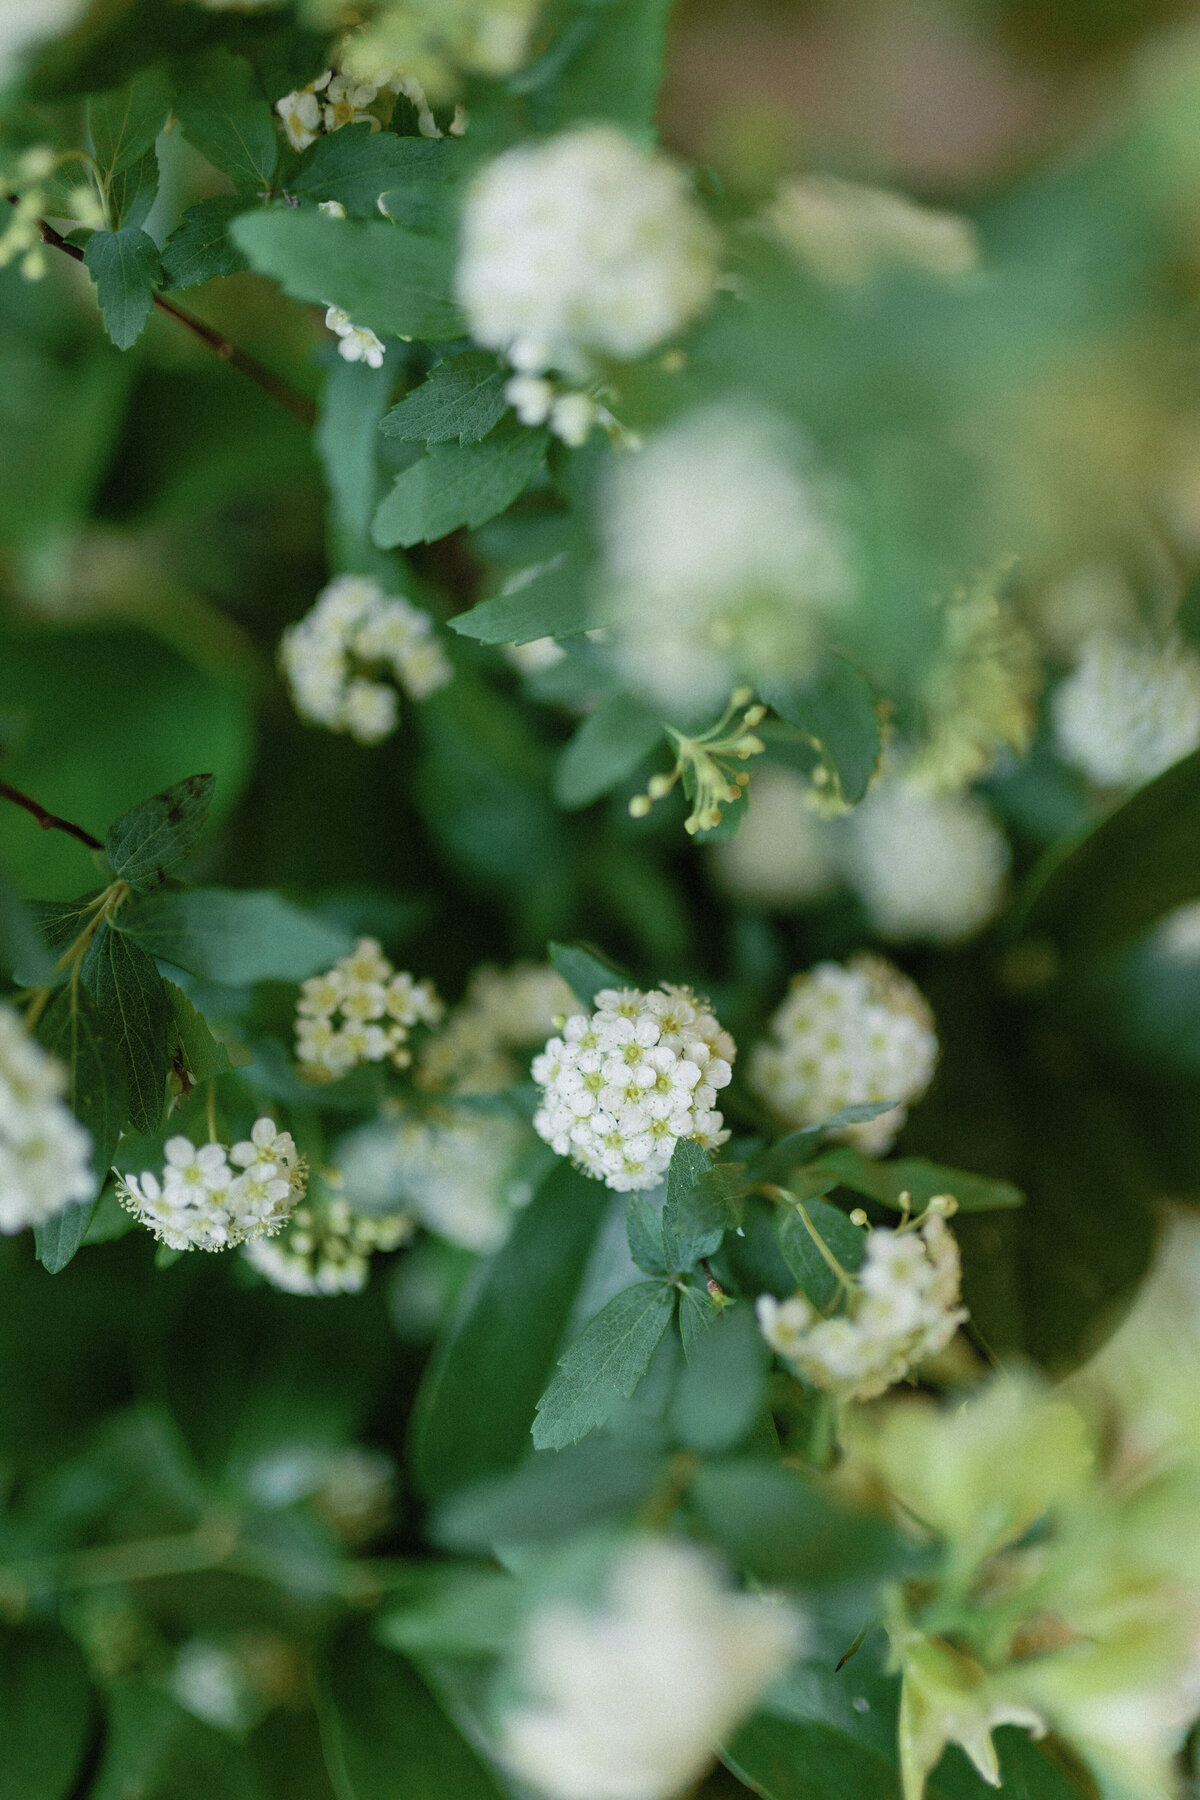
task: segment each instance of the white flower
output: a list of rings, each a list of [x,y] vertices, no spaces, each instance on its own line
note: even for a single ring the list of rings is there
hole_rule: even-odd
[[[379,91],[375,84],[358,80],[353,76],[335,72],[325,86],[322,116],[326,132],[332,132],[347,124],[368,123],[375,129],[379,129],[379,122],[367,110],[376,100]]]
[[[611,125],[589,125],[501,153],[476,177],[465,207],[456,287],[474,339],[484,346],[505,352],[519,371],[537,374],[554,367],[572,376],[587,376],[598,358],[639,358],[686,327],[710,301],[715,281],[717,241],[712,227],[690,198],[685,176],[662,155],[641,150]]]
[[[735,837],[714,843],[710,851],[722,888],[737,898],[771,907],[789,907],[824,898],[838,883],[831,827],[817,816],[812,804],[813,790],[808,782],[785,768],[769,765],[754,773],[747,812]]]
[[[290,92],[275,103],[275,109],[281,120],[289,143],[294,150],[302,151],[314,142],[321,131],[322,119],[321,105],[316,93],[311,88]]]
[[[837,1134],[875,1155],[887,1151],[904,1122],[907,1105],[924,1095],[936,1066],[938,1046],[932,1013],[916,986],[882,958],[863,954],[845,966],[828,961],[793,979],[787,996],[771,1020],[771,1036],[754,1047],[749,1072],[750,1086],[779,1119],[792,1128],[815,1124],[850,1105],[896,1101],[896,1105],[873,1120],[845,1127]]]
[[[682,1542],[658,1539],[624,1547],[612,1568],[602,1611],[565,1602],[547,1603],[533,1614],[526,1632],[519,1672],[528,1700],[509,1712],[502,1727],[502,1753],[516,1774],[553,1800],[668,1800],[698,1780],[712,1760],[716,1748],[752,1709],[760,1693],[787,1664],[800,1636],[797,1615],[780,1602],[732,1592],[706,1554]]]
[[[386,596],[376,582],[357,576],[342,576],[327,585],[306,617],[286,630],[280,642],[280,661],[300,716],[334,730],[348,732],[359,742],[374,745],[393,733],[399,718],[395,681],[411,699],[423,701],[453,678],[453,670],[435,634],[430,617],[401,596]]]
[[[332,199],[318,203],[318,210],[329,217],[344,221],[347,217],[346,207],[340,202]]]
[[[982,801],[969,794],[932,793],[895,775],[878,783],[845,822],[845,866],[848,877],[863,902],[872,926],[885,939],[947,943],[960,941],[982,928],[996,914],[1010,862],[1009,845]]]
[[[605,581],[614,609],[615,651],[630,680],[670,713],[696,715],[721,708],[734,687],[762,676],[799,680],[811,670],[818,652],[820,623],[845,605],[853,586],[849,551],[828,483],[805,471],[803,451],[771,415],[723,404],[699,410],[648,441],[639,454],[614,464],[604,505]]]
[[[217,1250],[278,1232],[306,1190],[307,1172],[290,1133],[280,1132],[272,1119],[264,1116],[255,1122],[250,1139],[230,1148],[215,1142],[197,1148],[187,1136],[175,1135],[164,1146],[165,1165],[160,1178],[149,1172],[121,1177],[116,1190],[121,1203],[170,1248]]]
[[[0,0],[0,79],[7,81],[15,72],[17,66],[34,47],[45,40],[69,29],[85,10],[85,0]]]
[[[89,1163],[93,1140],[63,1100],[68,1078],[65,1068],[28,1035],[16,1011],[0,1004],[0,1233],[11,1234],[27,1226],[39,1226],[73,1201],[90,1199],[97,1185]]]
[[[401,1206],[430,1231],[475,1252],[488,1253],[498,1248],[508,1234],[515,1208],[531,1197],[528,1184],[515,1178],[515,1165],[529,1143],[528,1128],[518,1119],[504,1114],[439,1111],[427,1117],[377,1120],[342,1138],[335,1152],[349,1202],[372,1216]]]
[[[677,1140],[687,1137],[712,1150],[730,1137],[716,1108],[717,1091],[729,1083],[736,1046],[704,1002],[687,988],[669,985],[646,993],[635,989],[599,991],[591,1014],[574,1013],[534,1060],[530,1073],[544,1093],[533,1122],[539,1136],[585,1171],[618,1191],[651,1188],[664,1177]]]
[[[919,1225],[894,1231],[883,1227],[866,1233],[864,1264],[846,1288],[846,1311],[823,1318],[801,1293],[781,1301],[766,1293],[755,1304],[764,1339],[804,1380],[847,1401],[872,1399],[903,1378],[922,1361],[944,1348],[967,1315],[960,1305],[960,1259],[956,1241],[935,1201]]]
[[[335,306],[328,306],[325,321],[327,327],[339,337],[338,353],[347,362],[365,361],[370,367],[378,369],[382,366],[386,353],[385,345],[374,332],[368,328],[355,325],[343,309]]]
[[[1159,646],[1110,633],[1098,633],[1085,643],[1075,670],[1056,689],[1050,701],[1059,755],[1101,786],[1116,786],[1147,781],[1200,745],[1200,656],[1177,639]]]
[[[974,225],[961,216],[919,205],[902,194],[825,175],[811,175],[786,180],[766,216],[770,227],[823,277],[833,281],[859,281],[892,263],[906,263],[948,278],[970,273],[979,263],[979,241]]]
[[[277,1236],[247,1242],[242,1254],[269,1283],[283,1291],[308,1296],[328,1295],[361,1291],[367,1280],[371,1254],[397,1249],[413,1232],[411,1216],[398,1212],[373,1217],[356,1211],[340,1194],[341,1176],[337,1171],[324,1172],[324,1185],[334,1191],[329,1197],[298,1207],[286,1228]]]
[[[424,1089],[472,1093],[499,1092],[518,1079],[522,1068],[512,1052],[543,1044],[558,1019],[576,1009],[574,997],[566,983],[550,966],[519,963],[504,971],[485,964],[474,971],[462,1002],[450,1014],[443,1029],[426,1040],[420,1056],[417,1081]]]
[[[408,972],[397,972],[374,938],[362,938],[354,950],[328,970],[301,983],[296,1020],[297,1058],[311,1078],[336,1079],[359,1063],[391,1060],[396,1067],[405,1067],[412,1059],[406,1042],[414,1024],[437,1024],[444,1010],[429,981],[416,981]]]

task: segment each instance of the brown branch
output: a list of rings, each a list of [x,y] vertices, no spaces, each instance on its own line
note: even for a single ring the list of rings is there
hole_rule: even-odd
[[[216,329],[156,292],[152,302],[158,310],[174,319],[216,355],[251,381],[273,401],[310,430],[316,423],[316,410],[313,402],[254,358],[225,339]],[[42,242],[81,262],[85,261],[84,252],[68,242],[48,222],[41,220],[39,230]]]
[[[71,835],[90,849],[101,851],[104,847],[100,840],[80,826],[51,813],[31,798],[5,782],[0,781],[0,799],[8,800],[28,811],[43,830],[55,829]]]

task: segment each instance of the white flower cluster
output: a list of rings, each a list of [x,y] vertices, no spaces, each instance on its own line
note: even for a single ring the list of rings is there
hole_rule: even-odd
[[[755,1046],[749,1070],[750,1087],[780,1120],[794,1129],[816,1124],[848,1106],[895,1101],[895,1105],[872,1120],[843,1127],[838,1134],[872,1155],[885,1153],[905,1121],[907,1105],[925,1093],[937,1063],[938,1045],[932,1013],[917,987],[883,958],[864,953],[845,965],[824,961],[807,973],[794,977],[787,995],[770,1022],[771,1037]]]
[[[787,1606],[768,1597],[732,1592],[715,1564],[696,1547],[677,1541],[649,1540],[624,1547],[611,1568],[602,1611],[563,1601],[543,1604],[528,1622],[519,1675],[528,1698],[503,1720],[502,1754],[514,1772],[553,1800],[669,1800],[697,1782],[713,1759],[714,1750],[752,1709],[760,1693],[786,1666],[800,1640],[800,1620]]]
[[[197,1147],[186,1135],[173,1136],[164,1145],[165,1165],[161,1179],[149,1172],[121,1177],[116,1188],[120,1202],[170,1248],[217,1251],[280,1231],[307,1187],[306,1164],[298,1155],[291,1133],[278,1131],[273,1119],[262,1117],[255,1122],[249,1139],[228,1147],[216,1142]]]
[[[853,589],[850,555],[828,484],[804,472],[802,452],[773,417],[731,404],[701,409],[649,440],[639,454],[613,467],[602,522],[606,554],[605,582],[614,605],[615,650],[630,680],[670,714],[693,716],[722,707],[733,687],[766,675],[801,679],[814,663],[822,620],[842,609]]]
[[[359,576],[342,576],[329,583],[306,616],[283,633],[279,658],[301,717],[336,731],[348,731],[359,743],[376,744],[390,735],[397,725],[398,703],[396,687],[376,675],[385,668],[413,700],[422,701],[452,680],[453,670],[434,634],[430,617],[401,596],[386,596],[377,583]]]
[[[382,366],[386,353],[385,345],[373,330],[353,323],[345,309],[330,305],[326,310],[325,325],[339,338],[338,353],[343,360],[353,363],[363,361],[371,368],[378,369]],[[336,206],[336,202],[323,203],[322,210]],[[343,211],[328,216],[345,216]]]
[[[1103,631],[1084,643],[1076,668],[1055,690],[1051,703],[1058,750],[1063,759],[1104,787],[1146,782],[1200,745],[1200,656],[1177,639],[1158,645]]]
[[[28,1035],[16,1011],[0,1005],[0,1232],[11,1234],[27,1226],[38,1226],[73,1201],[91,1198],[97,1183],[89,1164],[93,1140],[62,1099],[67,1087],[67,1070]]]
[[[800,1292],[782,1301],[769,1294],[760,1295],[755,1309],[764,1338],[802,1379],[847,1401],[872,1399],[905,1377],[916,1365],[945,1348],[968,1313],[960,1305],[961,1266],[957,1243],[943,1216],[955,1204],[946,1196],[934,1198],[922,1220],[909,1229],[877,1229],[867,1232],[865,1261],[855,1277],[850,1278],[844,1312],[824,1318]]]
[[[980,246],[974,225],[962,216],[916,204],[903,194],[826,175],[809,175],[785,181],[765,218],[776,234],[826,280],[851,282],[866,279],[891,264],[907,264],[944,277],[960,277],[978,266]]]
[[[704,1002],[685,987],[666,985],[653,991],[601,989],[590,1014],[573,1013],[532,1064],[532,1077],[542,1090],[542,1103],[532,1120],[538,1133],[558,1154],[569,1156],[581,1169],[619,1191],[652,1188],[664,1177],[676,1143],[685,1137],[713,1150],[730,1137],[716,1104],[717,1091],[729,1083],[736,1046]]]
[[[883,937],[894,941],[919,940],[941,944],[961,941],[982,928],[994,915],[1000,903],[1010,862],[1009,844],[983,802],[971,794],[935,793],[895,775],[877,783],[845,822],[844,859],[847,877],[863,902],[873,928]]]
[[[86,0],[0,0],[0,80],[7,82],[27,55],[38,45],[47,39],[70,28],[84,12]]]
[[[547,424],[551,432],[570,447],[578,447],[586,442],[596,422],[613,423],[612,414],[589,393],[562,387],[541,375],[517,373],[507,381],[504,392],[522,424],[533,426]]]
[[[514,1052],[543,1044],[560,1017],[575,1010],[576,1003],[569,987],[550,965],[516,964],[505,971],[485,964],[473,972],[462,1001],[450,1014],[442,1030],[427,1039],[421,1050],[416,1077],[418,1085],[427,1090],[477,1094],[499,1092],[518,1079],[522,1071]]]
[[[586,125],[542,141],[511,148],[486,165],[467,194],[455,288],[474,339],[485,347],[504,352],[519,372],[537,375],[554,367],[577,380],[590,377],[598,360],[640,358],[690,324],[712,298],[717,266],[717,235],[689,195],[686,176],[662,155],[642,150],[611,125]]]
[[[531,1199],[531,1187],[515,1175],[515,1165],[530,1142],[527,1125],[516,1117],[503,1114],[440,1110],[428,1116],[377,1120],[342,1138],[336,1156],[350,1202],[375,1216],[390,1206],[403,1206],[427,1229],[474,1252],[487,1253],[497,1249],[508,1234],[515,1208]]]
[[[296,1020],[297,1058],[310,1076],[336,1080],[359,1063],[389,1060],[397,1067],[406,1067],[412,1059],[406,1044],[411,1030],[417,1023],[437,1024],[444,1009],[430,982],[396,970],[375,939],[363,937],[350,954],[339,959],[329,971],[302,982]]]
[[[323,133],[330,133],[350,124],[368,123],[373,131],[381,129],[380,109],[372,112],[383,95],[386,111],[390,110],[393,96],[402,95],[416,108],[419,134],[429,138],[441,138],[444,134],[438,126],[422,85],[414,75],[387,70],[373,70],[373,79],[366,78],[356,69],[328,69],[307,86],[284,95],[275,106],[291,148],[303,152]],[[465,113],[458,107],[448,130],[455,136],[465,131]]]
[[[414,1222],[406,1212],[373,1217],[359,1212],[338,1193],[297,1209],[290,1223],[278,1237],[247,1243],[242,1254],[271,1285],[283,1291],[306,1297],[358,1292],[366,1285],[372,1253],[395,1250],[411,1236]],[[327,1171],[322,1179],[327,1187],[336,1187],[339,1177]]]

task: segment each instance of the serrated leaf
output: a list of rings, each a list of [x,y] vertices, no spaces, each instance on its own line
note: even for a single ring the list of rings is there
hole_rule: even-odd
[[[115,875],[138,892],[147,892],[156,887],[187,858],[202,833],[210,809],[216,780],[212,774],[198,774],[184,779],[129,810],[115,821],[106,835],[105,852]]]
[[[368,123],[348,125],[318,139],[306,154],[302,169],[288,184],[291,195],[316,202],[335,200],[344,206],[350,216],[378,220],[381,196],[388,196],[388,215],[402,225],[425,230],[440,217],[454,194],[452,182],[461,158],[461,147],[449,141],[400,136],[390,131],[373,131]]]
[[[819,678],[802,688],[768,680],[760,684],[760,695],[782,718],[805,734],[821,752],[822,760],[836,779],[843,798],[852,805],[862,798],[878,763],[882,744],[880,723],[871,686],[847,660],[833,655]]]
[[[114,225],[120,227],[139,227],[143,225],[157,199],[160,175],[156,149],[152,145],[144,156],[117,174],[110,184],[108,193],[109,215]]]
[[[544,637],[563,638],[577,635],[605,622],[601,616],[593,619],[587,590],[585,565],[579,557],[567,553],[545,566],[512,593],[488,599],[449,620],[450,627],[460,634],[487,644],[513,643],[522,644]]]
[[[80,967],[80,978],[96,1003],[105,1042],[115,1045],[122,1058],[128,1085],[128,1115],[135,1129],[146,1134],[156,1131],[165,1105],[168,1068],[167,1040],[170,1012],[163,981],[149,955],[122,932],[102,926],[92,941]]]
[[[641,1192],[633,1191],[626,1195],[625,1210],[626,1234],[631,1257],[637,1266],[648,1274],[662,1277],[669,1273],[664,1249],[661,1211]]]
[[[557,1373],[539,1402],[532,1434],[536,1449],[562,1449],[605,1423],[618,1402],[632,1397],[672,1316],[675,1290],[659,1282],[642,1282],[622,1291],[597,1314],[561,1360]]]
[[[356,323],[382,333],[437,341],[461,336],[463,324],[452,299],[454,247],[448,239],[423,236],[383,221],[334,220],[315,211],[282,208],[246,213],[232,222],[229,233],[255,270],[276,280],[286,294],[299,301],[343,307]]]
[[[477,528],[512,505],[531,480],[544,459],[548,436],[543,428],[526,428],[515,421],[495,429],[483,442],[465,445],[437,444],[402,473],[375,513],[372,529],[373,540],[381,549],[439,540],[460,527]]]
[[[232,220],[245,209],[245,202],[237,195],[217,195],[200,201],[187,208],[180,223],[167,240],[162,253],[162,264],[166,286],[175,289],[189,288],[215,278],[227,276],[248,269],[247,259],[231,240],[228,229]]]
[[[272,111],[261,91],[253,65],[247,59],[219,46],[178,64],[173,69],[174,105],[184,136],[240,189],[269,187],[278,156],[278,143]]]
[[[663,723],[636,700],[619,694],[586,716],[560,756],[554,776],[554,794],[562,806],[571,809],[587,806],[628,778],[663,738]]]
[[[548,957],[556,971],[567,984],[585,1009],[592,1010],[597,993],[608,988],[622,988],[632,985],[629,977],[609,963],[596,951],[584,944],[562,944],[551,942],[548,946]]]
[[[849,1146],[837,1146],[823,1152],[812,1172],[818,1178],[823,1172],[858,1193],[899,1210],[901,1193],[909,1193],[913,1212],[921,1212],[933,1196],[952,1193],[964,1213],[1015,1208],[1024,1204],[1025,1196],[1017,1186],[1005,1180],[983,1176],[931,1162],[923,1158],[903,1158],[887,1162],[874,1161]]]
[[[326,969],[353,947],[353,934],[268,892],[203,888],[146,895],[125,905],[116,917],[119,934],[134,940],[154,956],[206,979],[232,986],[267,980],[297,981]]]
[[[84,262],[93,280],[108,336],[118,349],[127,350],[141,335],[152,304],[154,291],[163,278],[157,245],[139,228],[130,226],[117,231],[96,231],[88,241],[84,254]]]
[[[113,176],[137,163],[150,151],[170,112],[171,98],[168,83],[160,68],[148,68],[140,71],[121,87],[90,96],[87,103],[87,124],[102,182],[107,186]]]
[[[471,350],[437,364],[428,377],[385,416],[380,427],[384,434],[409,442],[443,443],[455,439],[462,447],[483,440],[509,408],[504,393],[507,373],[498,366],[496,356]]]
[[[700,1341],[721,1313],[721,1305],[705,1290],[689,1285],[685,1285],[679,1289],[679,1328],[686,1362],[690,1363],[698,1347]]]
[[[718,1248],[726,1230],[737,1221],[737,1214],[732,1208],[722,1187],[709,1181],[713,1171],[709,1155],[693,1140],[681,1139],[675,1145],[666,1177],[666,1197],[663,1210],[663,1235],[664,1249],[672,1272],[687,1271]]]
[[[822,1312],[832,1305],[838,1290],[838,1279],[818,1248],[797,1207],[781,1205],[777,1218],[777,1232],[781,1251],[799,1286],[817,1309]],[[803,1205],[812,1227],[831,1253],[848,1273],[854,1274],[865,1258],[866,1236],[839,1208],[815,1197]]]
[[[226,1046],[215,1037],[207,1023],[186,994],[174,982],[163,981],[171,1011],[171,1028],[169,1050],[172,1062],[179,1057],[195,1084],[231,1072],[234,1066]]]

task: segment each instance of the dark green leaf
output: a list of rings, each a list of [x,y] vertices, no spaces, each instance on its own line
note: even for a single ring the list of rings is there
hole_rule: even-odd
[[[583,1007],[590,1010],[594,1007],[596,994],[605,989],[631,986],[629,978],[609,963],[597,952],[583,944],[560,944],[551,942],[548,947],[549,958],[556,971],[572,990]]]
[[[486,1766],[460,1736],[410,1664],[373,1641],[364,1625],[354,1622],[343,1626],[325,1646],[317,1668],[318,1708],[327,1763],[339,1800],[432,1800],[435,1795],[454,1796],[454,1800],[502,1800],[502,1793]]]
[[[393,374],[386,362],[377,370],[363,362],[350,363],[335,357],[322,386],[315,440],[331,502],[329,523],[332,561],[338,570],[384,574],[380,566],[388,561],[371,542],[370,527],[381,490],[381,475],[378,465],[378,428],[393,385]]]
[[[834,1505],[808,1479],[780,1464],[755,1457],[706,1464],[697,1471],[689,1490],[689,1499],[706,1531],[739,1567],[762,1580],[820,1584],[848,1579],[867,1580],[900,1570],[910,1553],[885,1523]]]
[[[171,1030],[169,1044],[172,1063],[179,1058],[195,1084],[231,1072],[233,1065],[227,1047],[215,1037],[205,1020],[188,997],[175,983],[165,980],[164,985],[171,1011]]]
[[[642,1192],[632,1191],[626,1196],[625,1209],[626,1234],[632,1259],[646,1274],[658,1276],[669,1274],[663,1240],[662,1213]]]
[[[591,617],[582,561],[567,554],[547,565],[513,593],[489,599],[449,620],[452,630],[487,644],[508,643],[523,644],[543,637],[562,638],[580,634],[605,620]]]
[[[552,1369],[609,1193],[604,1188],[561,1163],[552,1171],[529,1206],[520,1213],[506,1244],[480,1267],[434,1353],[419,1394],[413,1428],[412,1455],[418,1481],[426,1495],[441,1496],[516,1464],[526,1456],[535,1407]]]
[[[753,1299],[765,1291],[782,1298],[795,1291],[795,1279],[780,1250],[776,1230],[776,1207],[753,1194],[746,1199],[740,1232],[727,1234],[713,1265],[718,1278],[724,1283],[727,1271],[736,1291]]]
[[[389,1648],[412,1657],[449,1656],[466,1659],[500,1654],[511,1647],[521,1605],[521,1587],[517,1580],[505,1570],[434,1561],[414,1566],[406,1581],[390,1580],[386,1607],[376,1623],[376,1636]],[[459,1511],[459,1501],[450,1501],[438,1514],[439,1520]],[[474,1489],[461,1497],[464,1508],[469,1509]],[[441,1531],[443,1541],[454,1542]]]
[[[117,916],[120,934],[133,939],[152,955],[209,980],[231,986],[266,980],[296,981],[331,967],[334,961],[354,947],[351,933],[269,892],[202,888],[178,892],[161,892],[127,903]]]
[[[818,1310],[823,1311],[832,1304],[838,1289],[837,1277],[820,1253],[797,1207],[781,1204],[777,1218],[777,1229],[781,1250],[800,1287]],[[865,1232],[851,1222],[843,1211],[817,1197],[804,1204],[804,1210],[813,1228],[836,1259],[851,1274],[861,1266],[865,1254]]]
[[[114,227],[139,227],[144,224],[157,198],[159,187],[159,165],[156,151],[152,145],[143,157],[114,176],[109,188],[109,216]]]
[[[162,274],[158,249],[153,240],[137,227],[130,226],[116,232],[98,231],[89,239],[84,255],[85,264],[96,286],[98,300],[108,335],[117,349],[128,349],[140,337],[151,307],[154,290],[161,282]]]
[[[260,1800],[258,1787],[243,1748],[229,1736],[210,1727],[180,1707],[168,1694],[152,1686],[128,1683],[115,1686],[108,1694],[109,1721],[99,1773],[88,1800]]]
[[[454,193],[452,181],[461,148],[450,141],[400,136],[388,131],[374,131],[366,123],[346,126],[318,139],[306,155],[303,168],[289,183],[289,192],[298,197],[318,202],[333,200],[343,205],[351,217],[379,220],[381,195],[387,197],[387,214],[402,225],[426,229],[439,221]]]
[[[147,1133],[156,1131],[165,1104],[168,1069],[167,1041],[170,1011],[162,980],[150,956],[122,931],[101,927],[81,963],[80,978],[95,1002],[105,1043],[114,1045],[122,1058],[128,1085],[128,1114],[136,1130]]]
[[[567,808],[585,807],[629,777],[663,737],[662,722],[629,696],[615,696],[585,718],[560,757],[555,774],[555,796]]]
[[[272,111],[262,93],[253,66],[248,60],[220,46],[176,65],[174,72],[174,104],[184,136],[240,189],[268,187],[274,171],[279,148]]]
[[[166,286],[175,289],[189,288],[218,277],[228,276],[248,268],[247,259],[231,240],[228,229],[232,219],[245,209],[245,201],[236,195],[217,195],[200,201],[187,208],[180,223],[167,240],[162,253],[162,264]]]
[[[801,1722],[760,1711],[744,1724],[721,1757],[729,1769],[762,1800],[866,1800],[900,1800],[899,1772],[889,1759],[819,1722]]]
[[[444,443],[454,439],[463,446],[479,442],[494,428],[509,406],[504,394],[506,372],[498,366],[496,357],[485,352],[471,351],[449,358],[435,367],[428,377],[384,417],[381,428],[385,434],[410,442]]]
[[[663,1247],[674,1272],[690,1269],[717,1249],[726,1230],[738,1223],[740,1214],[736,1204],[729,1199],[727,1184],[717,1177],[707,1153],[692,1140],[678,1140],[668,1169],[663,1217]]]
[[[436,541],[462,526],[476,528],[507,509],[529,483],[543,461],[548,438],[543,428],[527,428],[514,421],[494,429],[484,441],[467,445],[437,444],[400,474],[392,490],[377,507],[372,529],[375,543],[384,548]]]
[[[871,687],[855,668],[841,657],[833,656],[819,680],[804,688],[792,688],[772,680],[760,685],[760,696],[787,722],[803,732],[819,751],[845,800],[852,805],[863,798],[881,752],[881,732]]]
[[[67,984],[55,995],[38,1022],[37,1035],[41,1043],[67,1067],[69,1083],[66,1097],[73,1112],[92,1135],[92,1164],[99,1188],[128,1115],[128,1088],[125,1064],[116,1042],[106,1037],[97,1006],[81,984]],[[35,1235],[39,1259],[51,1273],[58,1273],[71,1259],[87,1231],[95,1205],[95,1198],[75,1203],[39,1227]]]
[[[670,1422],[676,1438],[684,1447],[710,1455],[733,1449],[748,1436],[762,1408],[770,1356],[750,1303],[745,1301],[724,1308],[690,1345],[685,1337],[687,1363],[677,1383],[671,1405]],[[681,1294],[680,1319],[684,1318],[684,1298]]]
[[[384,221],[336,220],[314,211],[283,208],[244,214],[230,225],[231,236],[256,270],[275,279],[291,298],[309,303],[338,305],[347,311],[355,323],[383,333],[437,341],[460,336],[463,325],[451,298],[454,251],[450,241],[423,236]]]
[[[632,1397],[673,1314],[674,1291],[658,1282],[636,1283],[616,1296],[596,1315],[560,1361],[558,1371],[538,1403],[532,1441],[538,1449],[560,1449],[575,1442],[607,1421],[618,1401]]]
[[[0,1800],[66,1800],[74,1791],[89,1734],[92,1702],[82,1655],[71,1639],[56,1626],[40,1624],[18,1629],[0,1627],[0,1718],[3,1752],[0,1756]]]
[[[0,870],[0,968],[13,976],[18,985],[38,986],[48,984],[54,976],[54,964],[39,938],[31,910],[19,897]]]
[[[901,1193],[908,1192],[913,1212],[921,1212],[935,1195],[953,1194],[963,1212],[980,1212],[1021,1206],[1025,1196],[1013,1183],[932,1163],[923,1158],[902,1158],[887,1162],[876,1162],[849,1146],[836,1146],[824,1151],[810,1172],[817,1180],[825,1173],[835,1176],[838,1182],[856,1192],[899,1210]]]
[[[608,0],[607,4],[592,5],[582,11],[577,50],[553,85],[546,108],[548,125],[556,128],[577,120],[609,119],[633,132],[648,135],[653,131],[658,93],[662,78],[667,29],[674,0]]]
[[[865,1123],[892,1109],[895,1103],[886,1101],[879,1103],[863,1103],[846,1106],[830,1117],[811,1126],[794,1131],[779,1139],[758,1158],[754,1165],[756,1178],[762,1180],[783,1179],[791,1169],[807,1162],[825,1137],[848,1124]]]
[[[168,84],[160,69],[150,68],[141,71],[122,87],[90,96],[87,103],[87,124],[102,182],[107,186],[113,176],[139,162],[153,146],[169,115],[171,100]]]
[[[607,1434],[560,1450],[536,1452],[514,1470],[456,1494],[437,1509],[431,1532],[436,1542],[454,1551],[492,1551],[497,1547],[541,1543],[601,1523],[630,1517],[647,1497],[661,1472],[664,1457],[658,1449],[630,1439],[613,1440]]]
[[[72,1202],[34,1229],[34,1240],[37,1259],[50,1274],[59,1273],[71,1261],[86,1237],[97,1207],[96,1197],[85,1201]]]
[[[216,777],[208,773],[188,777],[129,810],[114,822],[106,836],[105,851],[114,874],[140,893],[156,888],[187,857],[200,837],[210,810]]]

